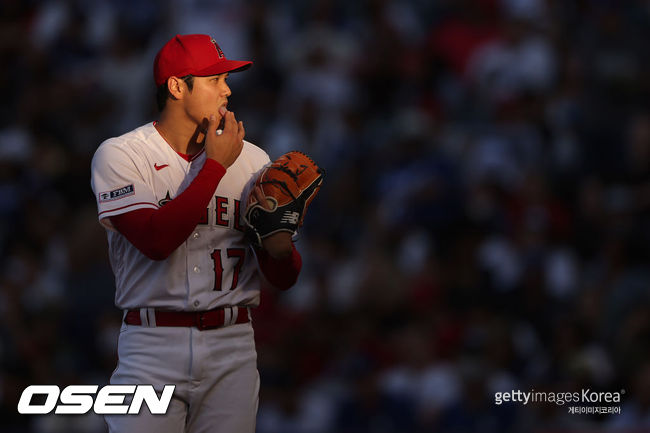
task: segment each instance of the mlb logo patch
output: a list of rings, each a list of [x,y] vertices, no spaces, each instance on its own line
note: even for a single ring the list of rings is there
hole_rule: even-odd
[[[211,38],[211,42],[215,47],[218,53],[218,55],[219,59],[223,59],[225,57],[222,50],[221,49],[214,38]]]
[[[103,192],[98,193],[100,203],[112,201],[127,197],[135,194],[134,188],[133,184],[111,191]]]

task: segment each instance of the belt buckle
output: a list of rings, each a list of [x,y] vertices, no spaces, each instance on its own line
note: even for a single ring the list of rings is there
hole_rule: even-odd
[[[199,331],[203,331],[207,329],[209,329],[204,320],[205,318],[205,313],[204,311],[200,311],[196,313],[196,327],[197,327]]]
[[[196,315],[196,326],[198,330],[205,330],[204,317],[203,312],[197,312]]]
[[[205,323],[205,317],[207,313],[216,313],[216,311],[205,311],[201,312],[197,312],[196,327],[202,331],[221,327],[224,323],[223,317],[221,317],[221,321],[217,320],[212,323]]]

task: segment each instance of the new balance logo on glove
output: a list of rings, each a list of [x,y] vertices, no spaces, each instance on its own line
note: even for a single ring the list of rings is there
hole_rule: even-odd
[[[299,219],[300,215],[298,212],[286,211],[285,212],[280,221],[282,223],[297,224]]]

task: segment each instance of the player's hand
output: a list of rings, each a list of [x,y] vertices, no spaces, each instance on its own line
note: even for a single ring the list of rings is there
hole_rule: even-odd
[[[224,121],[224,126],[221,134],[217,136],[217,129],[219,124],[215,115],[210,115],[205,141],[206,156],[215,160],[227,168],[233,164],[241,152],[243,147],[243,139],[245,135],[244,125],[241,121],[237,121],[233,112],[229,111],[224,107],[220,107],[219,111]]]
[[[279,259],[279,260],[288,258],[291,254],[293,249],[292,242],[292,234],[285,231],[281,231],[269,236],[262,240],[262,247],[275,259]],[[261,191],[257,187],[252,191],[258,202],[262,204],[267,209],[272,210],[272,202],[266,199]]]

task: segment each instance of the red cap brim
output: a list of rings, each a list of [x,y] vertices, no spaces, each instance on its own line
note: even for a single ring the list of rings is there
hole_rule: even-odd
[[[253,62],[251,61],[227,60],[223,60],[211,66],[201,70],[195,72],[191,75],[200,76],[206,76],[217,75],[222,74],[228,72],[238,72],[243,71],[247,69],[251,66]]]

